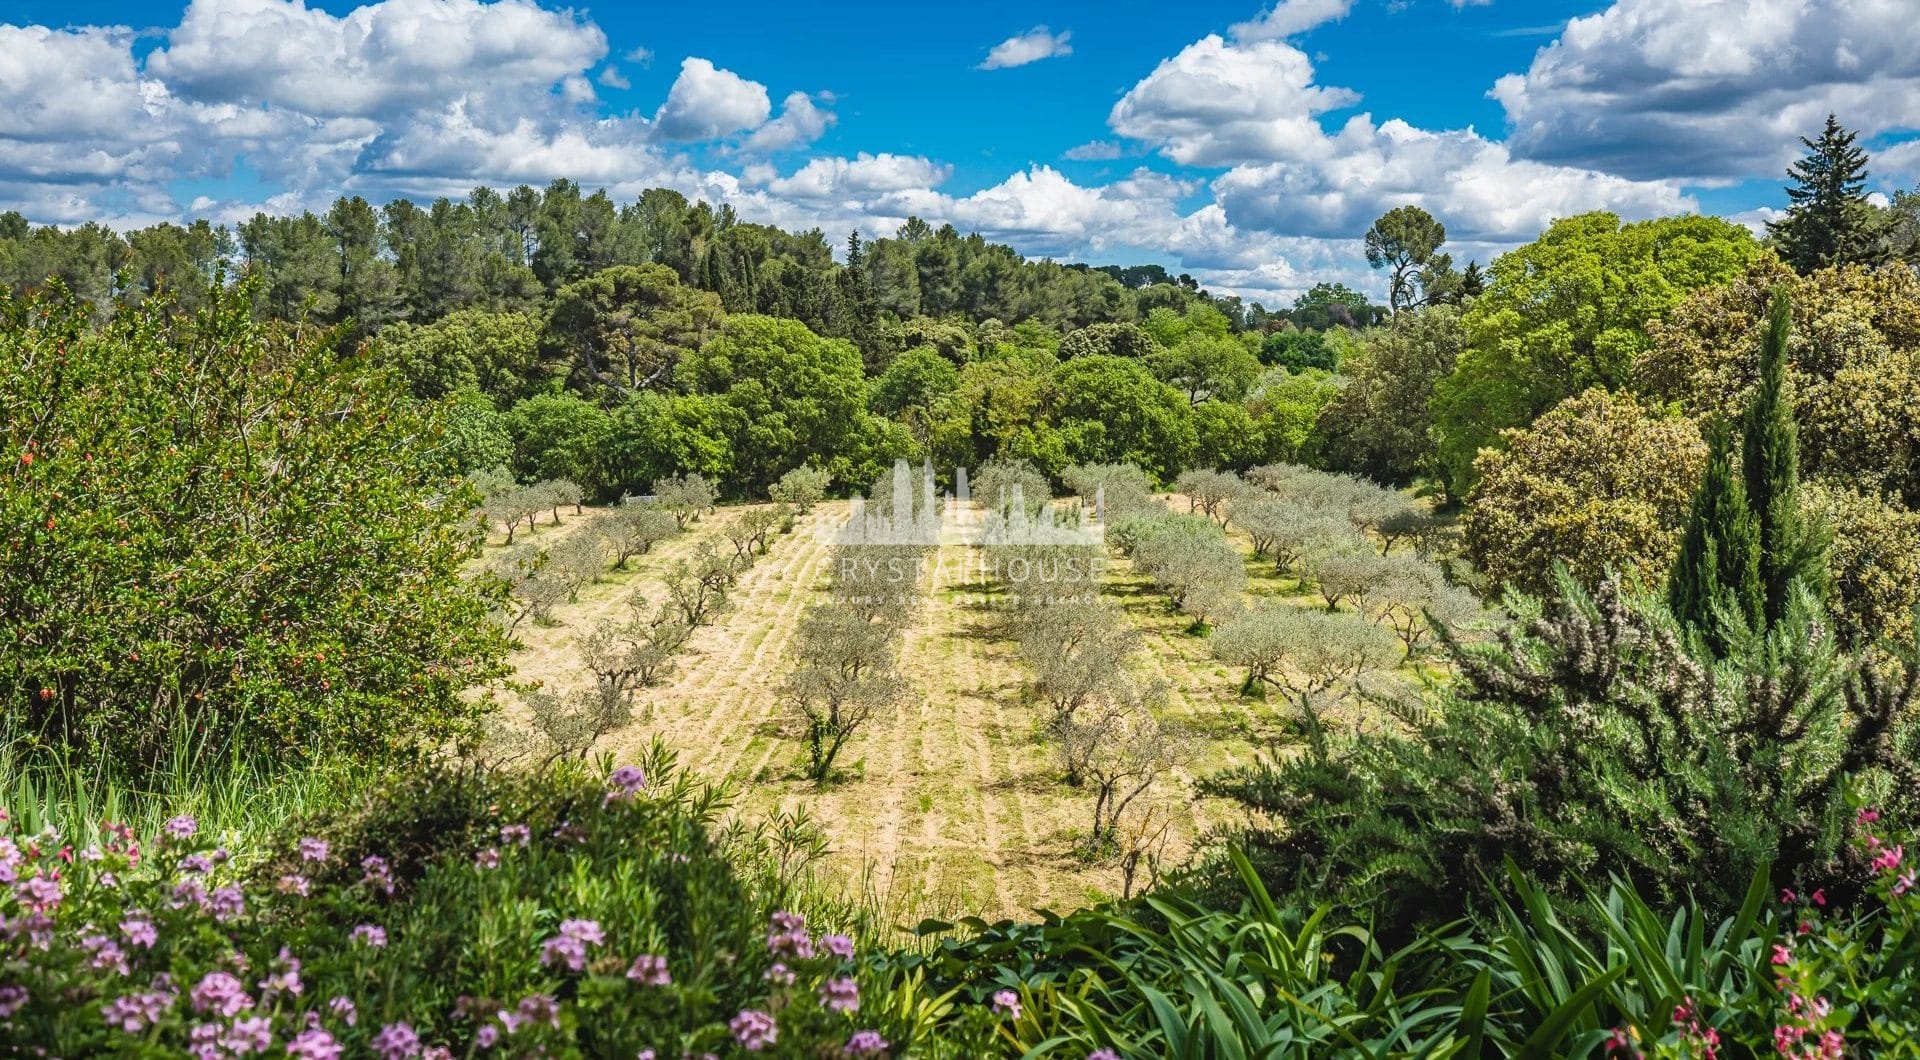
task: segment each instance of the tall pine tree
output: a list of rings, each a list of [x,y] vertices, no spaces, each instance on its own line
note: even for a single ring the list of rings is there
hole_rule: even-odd
[[[1770,628],[1785,616],[1796,582],[1820,597],[1826,585],[1824,534],[1802,512],[1798,487],[1797,436],[1791,397],[1786,388],[1786,348],[1792,313],[1785,293],[1776,290],[1771,303],[1768,326],[1762,346],[1759,383],[1745,413],[1742,447],[1745,492],[1758,526],[1758,563],[1763,615]]]
[[[1743,474],[1735,470],[1730,430],[1722,423],[1714,429],[1705,475],[1694,496],[1682,544],[1670,577],[1668,596],[1673,613],[1683,624],[1700,630],[1715,652],[1724,652],[1732,640],[1723,628],[1720,618],[1736,616],[1751,629],[1762,621],[1764,601],[1760,579],[1758,522],[1747,497]]]
[[[1784,219],[1767,225],[1782,259],[1802,275],[1824,267],[1855,263],[1872,264],[1877,256],[1875,211],[1864,195],[1869,155],[1855,144],[1857,133],[1842,126],[1831,113],[1819,139],[1801,138],[1809,153],[1790,168],[1787,192],[1791,205]]]

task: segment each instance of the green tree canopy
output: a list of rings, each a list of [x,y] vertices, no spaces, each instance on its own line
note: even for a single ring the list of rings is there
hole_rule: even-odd
[[[1366,233],[1363,241],[1368,262],[1374,269],[1389,269],[1389,308],[1397,312],[1424,303],[1433,292],[1433,274],[1421,274],[1434,263],[1438,249],[1446,240],[1445,226],[1424,209],[1410,204],[1394,208],[1376,220]]]
[[[714,334],[723,315],[719,298],[713,293],[682,286],[675,271],[661,264],[616,266],[563,286],[556,292],[542,341],[547,356],[567,364],[576,382],[605,385],[627,393],[667,382],[679,358]]]
[[[1649,345],[1647,326],[1680,303],[1690,291],[1734,279],[1764,251],[1745,228],[1714,217],[1683,216],[1623,225],[1612,213],[1593,213],[1556,221],[1541,238],[1495,260],[1488,289],[1465,314],[1469,345],[1462,351],[1452,373],[1436,385],[1432,405],[1438,469],[1453,496],[1465,496],[1475,482],[1474,458],[1482,448],[1500,448],[1503,430],[1524,426],[1564,399],[1595,386],[1617,388],[1628,384],[1634,359]]]
[[[867,389],[859,351],[847,341],[822,338],[797,321],[750,315],[729,317],[715,337],[683,359],[675,376],[681,385],[697,393],[717,396],[734,410],[736,481],[742,489],[758,496],[784,472],[815,458],[839,481],[862,481],[845,462],[861,459],[853,454],[880,430],[867,413]]]
[[[480,390],[504,405],[524,395],[538,377],[540,321],[536,314],[525,312],[494,313],[480,308],[461,309],[425,326],[398,322],[381,331],[379,343],[383,355],[403,374],[415,396],[425,399],[441,397],[465,389]]]
[[[570,393],[549,393],[532,396],[514,405],[508,412],[508,427],[514,441],[516,470],[525,481],[565,479],[594,489],[603,483],[604,462],[601,451],[611,427],[611,419],[601,407]]]
[[[1140,363],[1121,357],[1094,355],[1067,360],[1052,374],[1048,410],[1060,438],[1061,452],[1068,464],[1131,463],[1167,482],[1190,463],[1197,441],[1191,407],[1185,395],[1158,380]]]

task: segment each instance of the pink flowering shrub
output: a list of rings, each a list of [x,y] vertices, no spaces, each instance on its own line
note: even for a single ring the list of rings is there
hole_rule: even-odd
[[[895,1055],[886,1043],[910,1041],[913,1029],[849,938],[822,934],[744,881],[707,830],[717,802],[657,752],[645,767],[597,777],[573,770],[534,777],[437,774],[401,781],[356,811],[293,830],[278,851],[229,855],[184,817],[149,838],[112,826],[99,847],[76,851],[55,834],[22,835],[0,820],[0,1041],[63,1057],[134,1053],[218,1060],[253,1056],[406,1060],[451,1056],[787,1056]]]

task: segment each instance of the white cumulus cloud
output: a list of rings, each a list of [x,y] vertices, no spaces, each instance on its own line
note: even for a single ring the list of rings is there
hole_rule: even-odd
[[[1504,108],[1515,153],[1544,161],[1594,167],[1632,177],[1730,181],[1753,177],[1777,177],[1799,152],[1798,136],[1817,133],[1829,111],[1869,136],[1920,125],[1920,10],[1909,0],[1617,0],[1597,14],[1572,20],[1555,40],[1538,52],[1525,72],[1500,77],[1490,93]]]
[[[772,109],[766,85],[743,78],[731,71],[718,68],[706,58],[689,57],[682,61],[681,71],[655,118],[655,128],[665,139],[687,141],[717,139],[738,132],[757,129],[768,121]]]
[[[1009,38],[994,46],[979,68],[989,70],[1018,67],[1049,58],[1071,55],[1070,32],[1052,33],[1043,25]]]

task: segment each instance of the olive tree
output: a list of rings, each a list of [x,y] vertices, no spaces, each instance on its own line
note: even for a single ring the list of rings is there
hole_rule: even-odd
[[[1230,473],[1212,470],[1190,470],[1179,474],[1174,489],[1188,498],[1189,513],[1198,511],[1226,526],[1230,518],[1229,505],[1246,490],[1246,483],[1237,476]]]
[[[1055,736],[1055,750],[1071,783],[1091,787],[1094,800],[1088,846],[1093,852],[1107,849],[1115,842],[1119,820],[1129,806],[1163,776],[1174,769],[1183,758],[1184,743],[1157,718],[1152,706],[1164,699],[1164,687],[1156,686],[1139,692],[1105,699],[1061,727]]]
[[[1282,689],[1299,708],[1313,740],[1322,740],[1318,703],[1345,690],[1369,674],[1392,666],[1402,647],[1392,634],[1352,612],[1326,612],[1271,603],[1223,624],[1208,640],[1216,658],[1229,665],[1246,667],[1249,673],[1241,688],[1248,691],[1263,683]]]
[[[988,510],[1011,515],[1011,507],[1019,497],[1027,516],[1036,515],[1047,506],[1052,497],[1048,479],[1030,463],[1022,459],[996,457],[980,467],[970,483],[971,493]]]
[[[1151,479],[1145,471],[1132,464],[1075,464],[1061,471],[1061,479],[1068,489],[1090,503],[1098,501],[1102,518],[1110,522],[1118,517],[1164,509],[1154,496]]]
[[[769,488],[769,496],[773,501],[791,506],[794,512],[799,515],[809,514],[814,506],[823,499],[831,478],[828,472],[808,466],[801,466],[788,471]]]
[[[567,479],[555,479],[543,484],[545,501],[552,509],[555,525],[560,522],[559,507],[566,505],[573,505],[575,515],[581,514],[581,506],[585,496],[585,491],[579,484]]]
[[[637,595],[628,600],[628,615],[620,619],[603,619],[580,643],[580,652],[586,667],[600,683],[627,692],[656,684],[670,672],[673,657],[691,633],[691,629],[670,606],[651,616],[645,615],[645,601]]]
[[[634,557],[647,554],[656,543],[674,536],[680,529],[673,515],[653,503],[627,502],[612,508],[596,525],[612,557],[614,570],[625,570]]]
[[[700,541],[690,558],[676,561],[665,577],[665,589],[669,606],[676,611],[688,627],[698,627],[724,605],[727,593],[737,579],[738,571],[732,559],[721,554],[712,541]]]
[[[1342,603],[1355,603],[1368,592],[1391,577],[1393,569],[1392,558],[1380,555],[1355,539],[1335,540],[1317,549],[1311,556],[1308,565],[1318,592],[1328,612],[1337,611]]]
[[[1104,600],[1054,602],[1022,611],[1012,627],[1022,656],[1034,676],[1034,688],[1053,710],[1049,726],[1056,729],[1071,722],[1076,711],[1088,702],[1114,689],[1116,681],[1125,681],[1124,665],[1141,648],[1139,634],[1117,607]]]
[[[678,526],[682,529],[702,513],[712,508],[717,500],[716,490],[705,477],[697,473],[688,473],[662,479],[654,484],[655,503],[673,515]]]
[[[1167,593],[1174,607],[1204,624],[1235,605],[1246,586],[1245,568],[1237,550],[1228,543],[1221,528],[1210,520],[1194,516],[1170,514],[1131,528],[1124,535],[1136,568],[1152,579],[1158,589]]]
[[[1381,578],[1356,601],[1360,614],[1394,633],[1404,646],[1404,658],[1411,661],[1425,649],[1434,623],[1453,631],[1487,616],[1486,608],[1470,590],[1447,582],[1440,567],[1430,561],[1402,554],[1385,558]]]
[[[899,704],[909,688],[897,669],[897,631],[887,623],[872,620],[855,610],[829,602],[812,605],[802,616],[795,632],[793,654],[797,662],[780,686],[778,695],[796,711],[803,726],[808,758],[807,776],[820,784],[831,776],[833,762],[844,745],[873,714]]]

